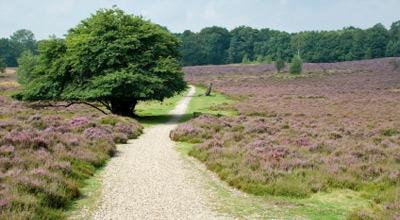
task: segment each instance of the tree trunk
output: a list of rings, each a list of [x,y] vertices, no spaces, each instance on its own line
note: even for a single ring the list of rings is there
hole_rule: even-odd
[[[207,90],[205,94],[205,96],[210,96],[212,91],[212,85],[214,84],[210,83]]]
[[[111,112],[118,115],[132,117],[134,116],[134,109],[137,103],[137,101],[136,100],[130,101],[132,100],[126,101],[128,100],[115,100],[111,101]]]

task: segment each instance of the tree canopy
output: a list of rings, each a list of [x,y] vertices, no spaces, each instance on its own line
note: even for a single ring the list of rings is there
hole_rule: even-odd
[[[131,116],[138,101],[145,100],[161,100],[185,89],[186,85],[181,68],[177,60],[179,56],[179,41],[164,28],[136,16],[126,14],[121,9],[113,8],[99,10],[89,18],[84,20],[74,28],[70,30],[64,39],[53,38],[39,43],[38,64],[34,67],[32,76],[35,76],[16,97],[23,100],[32,101],[46,100],[65,101],[98,101],[113,113],[122,115]]]

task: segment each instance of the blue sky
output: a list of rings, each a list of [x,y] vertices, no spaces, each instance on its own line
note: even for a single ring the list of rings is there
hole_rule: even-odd
[[[340,29],[345,26],[354,26],[363,28],[370,27],[379,22],[389,27],[392,22],[400,19],[400,0],[201,0],[76,0],[0,0],[0,37],[6,37],[18,29],[24,28],[32,30],[38,39],[46,38],[53,33],[61,37],[69,28],[73,27],[81,20],[87,17],[100,8],[108,8],[116,5],[129,13],[142,16],[167,27],[172,31],[179,32],[187,29],[198,31],[203,27],[215,25],[226,27],[230,29],[240,25],[247,25],[258,28],[267,27],[292,32],[307,30],[327,30]]]

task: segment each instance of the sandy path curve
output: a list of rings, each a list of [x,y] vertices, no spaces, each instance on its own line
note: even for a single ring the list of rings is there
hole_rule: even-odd
[[[185,113],[191,97],[195,92],[195,88],[191,87],[187,97],[185,97],[179,102],[174,110],[169,113],[173,116],[168,123],[153,126],[145,130],[144,134],[137,139],[129,141],[129,143],[118,147],[119,154],[111,160],[107,165],[102,176],[102,194],[100,199],[99,206],[92,215],[93,219],[214,219],[219,218],[218,214],[212,211],[207,205],[207,196],[200,178],[196,172],[188,167],[179,152],[176,151],[174,142],[170,140],[169,135],[170,131],[175,128],[180,117]]]

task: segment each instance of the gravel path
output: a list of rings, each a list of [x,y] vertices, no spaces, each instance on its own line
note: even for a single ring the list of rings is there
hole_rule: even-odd
[[[168,123],[153,126],[145,130],[144,134],[137,139],[129,141],[127,145],[120,145],[118,149],[119,153],[107,165],[102,176],[102,194],[100,199],[99,206],[94,212],[92,216],[95,219],[208,219],[225,218],[212,211],[207,205],[208,196],[199,174],[187,165],[187,161],[183,160],[179,152],[176,151],[174,142],[170,140],[169,135],[170,131],[175,127],[179,119],[186,111],[187,106],[192,96],[195,92],[195,88],[191,86],[188,96],[179,102],[175,109],[170,114],[174,116]]]

